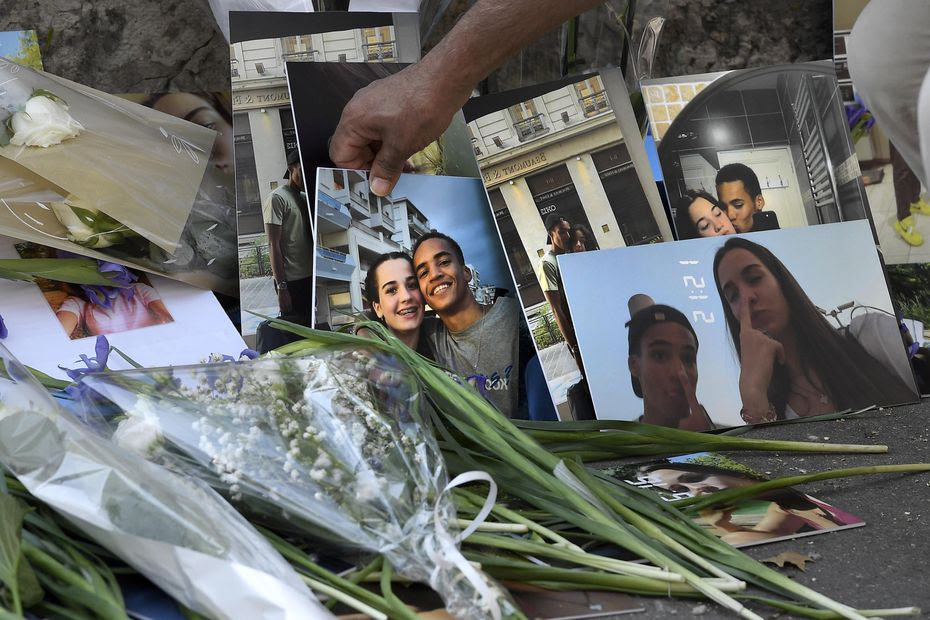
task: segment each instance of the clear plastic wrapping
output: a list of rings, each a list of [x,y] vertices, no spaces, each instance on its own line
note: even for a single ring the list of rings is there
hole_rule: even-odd
[[[21,481],[33,495],[69,519],[76,527],[128,563],[186,606],[209,617],[316,618],[332,617],[303,585],[296,573],[259,533],[208,486],[196,480],[180,476],[110,444],[61,409],[15,358],[0,344],[0,463]]]
[[[396,359],[370,350],[335,350],[299,357],[272,357],[253,361],[168,369],[129,371],[88,376],[85,381],[91,390],[115,405],[127,417],[107,426],[114,439],[156,460],[212,483],[251,512],[276,513],[283,524],[318,537],[334,535],[344,544],[382,553],[403,576],[430,584],[444,599],[449,612],[459,618],[507,617],[518,613],[504,593],[487,577],[467,563],[457,548],[454,506],[448,494],[445,466],[434,438],[420,414],[419,387]],[[98,410],[98,420],[107,428],[105,410]]]
[[[236,255],[234,212],[211,199],[205,175],[216,136],[213,130],[40,71],[35,71],[0,58],[0,109],[0,139],[0,234],[31,241],[90,256],[95,252],[120,263],[173,277],[204,287],[233,293],[236,261],[215,258]]]

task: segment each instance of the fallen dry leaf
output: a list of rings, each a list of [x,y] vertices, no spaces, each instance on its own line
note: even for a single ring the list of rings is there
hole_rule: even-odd
[[[791,564],[804,572],[806,562],[816,560],[809,554],[804,554],[792,551],[787,551],[760,561],[775,564],[780,567],[783,567],[787,564]]]

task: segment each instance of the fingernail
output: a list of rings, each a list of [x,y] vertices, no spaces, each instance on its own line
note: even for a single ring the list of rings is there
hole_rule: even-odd
[[[390,189],[390,185],[388,181],[382,178],[376,177],[371,179],[370,186],[371,192],[379,196],[385,196],[389,193]]]

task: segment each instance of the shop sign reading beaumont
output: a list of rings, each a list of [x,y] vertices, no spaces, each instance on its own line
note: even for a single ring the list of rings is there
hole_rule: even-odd
[[[521,175],[531,170],[547,165],[547,158],[545,152],[539,152],[516,161],[487,170],[484,174],[484,181],[488,184],[496,184],[508,180],[509,178]]]

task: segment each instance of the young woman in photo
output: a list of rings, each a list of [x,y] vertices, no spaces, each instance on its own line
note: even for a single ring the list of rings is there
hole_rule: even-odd
[[[880,313],[868,313],[857,323],[841,330],[835,329],[810,299],[783,263],[766,248],[744,238],[734,236],[716,252],[713,269],[716,287],[721,300],[729,332],[741,364],[739,383],[742,406],[741,415],[747,424],[814,415],[873,405],[892,405],[916,400],[912,374],[907,363],[896,318]]]
[[[368,269],[365,281],[365,291],[376,318],[383,323],[405,344],[425,357],[432,359],[432,353],[425,339],[420,338],[421,327],[424,320],[424,301],[414,272],[412,258],[403,252],[391,252],[380,255]]]
[[[676,228],[680,239],[686,239],[735,234],[735,229],[727,214],[726,210],[714,196],[704,191],[689,190],[678,202],[676,206]]]
[[[599,250],[599,247],[592,232],[584,225],[579,223],[574,225],[571,230],[572,245],[570,250],[574,253],[579,252]]]

